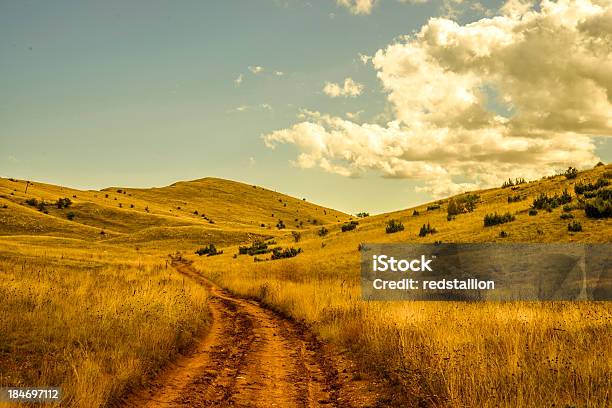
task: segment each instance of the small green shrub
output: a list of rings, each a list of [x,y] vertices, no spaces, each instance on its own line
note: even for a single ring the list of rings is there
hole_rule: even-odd
[[[35,198],[32,198],[25,200],[25,203],[30,206],[34,207],[38,206],[38,200]]]
[[[325,227],[321,227],[317,232],[320,237],[322,237],[326,236],[329,232],[329,230]]]
[[[560,216],[561,219],[573,219],[574,217],[574,215],[570,213],[562,213]]]
[[[351,231],[357,228],[358,222],[356,221],[351,221],[347,223],[346,223],[341,226],[341,231],[344,232]]]
[[[441,208],[442,207],[438,204],[432,204],[427,206],[427,211],[431,211],[436,210]]]
[[[514,216],[508,212],[504,214],[497,214],[497,213],[485,215],[484,220],[484,226],[486,227],[507,223],[515,220],[515,216]]]
[[[509,236],[509,235],[506,231],[502,230],[501,232],[500,230],[499,237],[501,238],[505,238]]]
[[[248,246],[239,246],[239,255],[249,255],[251,256],[260,254],[264,254],[270,251],[266,242],[261,241],[257,241]]]
[[[518,195],[510,196],[507,197],[507,202],[510,203],[518,202],[522,201],[527,197],[521,196],[519,193]]]
[[[575,194],[584,194],[585,192],[597,190],[610,184],[609,180],[603,178],[599,178],[595,183],[576,183],[574,187]]]
[[[69,208],[72,204],[72,202],[70,198],[66,197],[64,198],[60,198],[56,201],[56,205],[58,209]]]
[[[571,195],[565,189],[561,195],[556,194],[549,196],[545,193],[541,193],[538,197],[534,199],[532,204],[532,208],[537,209],[552,209],[562,205],[570,203],[572,199]]]
[[[276,225],[277,228],[280,229],[285,229],[286,227],[286,226],[282,220],[281,221],[280,219]]]
[[[581,223],[576,221],[572,221],[574,222],[568,224],[568,231],[571,232],[580,232],[583,230],[582,227]]]
[[[356,214],[356,216],[359,218],[364,218],[369,217],[370,214],[367,212],[361,212]]]
[[[420,215],[419,211],[415,210],[413,210],[412,216],[416,216]]]
[[[291,258],[296,256],[303,251],[302,250],[301,248],[296,249],[292,247],[284,249],[281,248],[281,247],[277,247],[272,250],[272,253],[271,260],[274,260],[286,258]]]
[[[396,233],[404,230],[404,226],[402,222],[398,220],[392,219],[387,222],[386,228],[385,230],[387,234]]]
[[[437,231],[435,228],[431,227],[429,221],[427,224],[423,224],[421,228],[420,227],[419,235],[420,237],[424,237],[429,234],[433,234],[437,232]]]
[[[502,184],[502,188],[506,188],[514,186],[518,186],[518,185],[526,183],[525,179],[523,178],[516,178],[514,181],[510,178]]]
[[[574,179],[576,178],[578,174],[578,170],[577,169],[573,167],[569,167],[565,172],[564,175],[566,178],[567,179]]]
[[[296,243],[300,241],[301,239],[301,234],[300,232],[292,231],[292,236],[294,240]]]
[[[587,201],[584,206],[585,213],[587,217],[592,218],[610,218],[612,215],[612,199],[605,199],[601,197],[598,197],[594,199]]]
[[[75,213],[73,212],[68,212],[66,215],[68,220],[73,220],[75,216]]]
[[[200,256],[206,255],[207,256],[212,256],[219,255],[223,253],[223,251],[218,251],[215,246],[215,245],[211,243],[207,247],[203,247],[197,250],[196,251],[195,253]]]

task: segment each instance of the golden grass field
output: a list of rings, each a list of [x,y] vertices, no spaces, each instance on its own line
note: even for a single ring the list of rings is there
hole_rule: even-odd
[[[205,331],[207,325],[206,292],[195,283],[176,274],[166,263],[168,253],[182,251],[202,273],[232,292],[257,299],[281,313],[309,324],[321,338],[348,352],[364,372],[389,379],[393,392],[410,407],[609,407],[612,400],[612,307],[609,302],[483,303],[453,302],[363,302],[360,295],[358,245],[365,242],[611,242],[612,224],[609,219],[590,219],[579,208],[570,211],[583,228],[582,232],[569,232],[561,207],[530,216],[527,209],[540,192],[559,193],[565,188],[573,194],[573,183],[598,180],[612,165],[582,172],[573,180],[558,176],[503,189],[499,188],[477,192],[480,197],[475,210],[447,221],[448,200],[440,200],[441,209],[427,211],[427,205],[362,219],[354,231],[340,232],[341,225],[354,217],[265,189],[218,179],[205,179],[152,189],[111,188],[101,191],[80,191],[36,182],[26,187],[26,182],[0,179],[0,298],[5,299],[0,306],[0,385],[45,384],[63,385],[71,407],[112,406],[127,390],[137,387]],[[247,255],[236,256],[239,245],[272,238],[282,247],[300,247],[304,251],[295,258],[260,262]],[[48,215],[24,203],[28,198],[53,202],[62,197],[70,197],[74,203],[66,210],[47,205]],[[517,220],[492,227],[483,227],[484,214],[509,211]],[[216,257],[199,257],[192,252],[212,242],[225,253]],[[389,219],[402,220],[405,231],[386,235],[385,226]],[[419,238],[419,227],[429,222],[438,232]],[[523,201],[508,203],[508,195],[524,195]],[[322,224],[330,231],[325,237],[318,236]],[[274,226],[281,218],[288,228],[280,230]],[[290,232],[300,232],[299,243]]]

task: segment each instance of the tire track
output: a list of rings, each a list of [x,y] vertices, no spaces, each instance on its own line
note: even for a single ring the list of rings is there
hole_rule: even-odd
[[[124,406],[149,408],[172,407],[353,407],[384,406],[378,392],[381,387],[377,383],[364,380],[356,380],[359,376],[350,374],[355,370],[349,361],[331,351],[304,327],[281,317],[262,307],[256,302],[232,296],[199,274],[187,260],[175,259],[172,264],[180,273],[206,286],[210,294],[209,303],[213,323],[208,334],[198,345],[194,353],[181,358],[158,377],[150,388],[129,397]]]

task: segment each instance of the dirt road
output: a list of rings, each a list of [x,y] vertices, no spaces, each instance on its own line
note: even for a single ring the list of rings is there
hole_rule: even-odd
[[[209,304],[212,316],[212,325],[208,334],[198,345],[194,353],[180,359],[171,367],[159,376],[151,388],[133,396],[125,403],[126,407],[308,407],[370,407],[384,406],[376,382],[362,379],[349,361],[320,342],[306,329],[262,307],[256,302],[242,299],[232,296],[201,276],[187,261],[176,261],[172,264],[178,271],[206,286],[210,294]]]

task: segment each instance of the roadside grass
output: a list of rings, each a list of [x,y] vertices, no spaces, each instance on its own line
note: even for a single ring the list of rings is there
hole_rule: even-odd
[[[522,194],[528,198],[519,202],[507,202],[508,190],[497,188],[478,192],[480,198],[473,212],[458,214],[451,223],[446,219],[448,200],[441,200],[441,211],[426,211],[427,204],[415,208],[361,219],[357,229],[349,234],[341,232],[341,223],[325,226],[330,231],[322,237],[316,230],[304,232],[299,243],[304,252],[293,259],[259,262],[244,256],[231,259],[237,248],[225,248],[225,254],[218,257],[195,259],[194,266],[220,285],[239,295],[257,299],[278,312],[308,324],[324,339],[348,351],[366,372],[388,378],[408,406],[464,407],[577,406],[610,406],[612,399],[612,357],[612,305],[608,302],[369,302],[361,301],[359,248],[370,242],[500,242],[499,234],[501,227],[510,234],[504,242],[611,242],[612,224],[608,219],[588,219],[582,210],[572,212],[584,227],[583,235],[568,233],[566,220],[561,219],[562,207],[533,216],[527,215],[531,200],[542,192],[572,191],[574,182],[597,179],[604,168],[582,172],[576,180],[568,180],[562,176],[522,184],[510,194]],[[486,214],[495,212],[516,214],[516,221],[504,225],[485,228],[482,220]],[[385,234],[385,226],[391,218],[401,221],[406,229],[395,234]],[[419,237],[419,227],[428,222],[437,229],[437,234]],[[289,237],[275,238],[280,246],[295,245]]]
[[[65,397],[62,407],[89,407],[108,406],[114,403],[130,389],[142,385],[176,355],[189,349],[197,336],[202,335],[209,322],[205,288],[183,278],[162,260],[109,246],[100,246],[76,240],[30,237],[19,239],[0,238],[0,386],[62,386]]]
[[[572,406],[609,406],[610,400],[612,362],[609,352],[612,348],[612,306],[606,302],[508,302],[504,303],[430,302],[367,302],[361,300],[357,258],[337,252],[333,258],[305,259],[306,252],[295,259],[254,263],[249,259],[238,261],[229,268],[222,267],[230,261],[217,259],[197,260],[195,265],[207,276],[238,295],[257,299],[280,313],[310,325],[321,338],[340,346],[353,356],[364,372],[390,379],[397,393],[407,406],[466,407]]]

